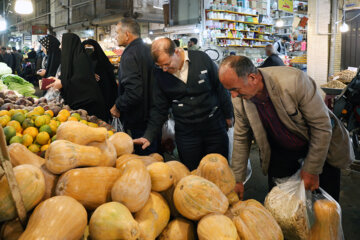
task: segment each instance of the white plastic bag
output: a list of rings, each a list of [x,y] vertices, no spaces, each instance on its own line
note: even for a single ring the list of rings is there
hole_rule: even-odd
[[[292,176],[288,178],[279,179],[276,181],[277,185],[270,192],[265,199],[264,206],[269,210],[280,226],[283,232],[285,239],[300,240],[307,240],[310,233],[311,209],[312,204],[311,197],[311,193],[306,193],[303,180],[301,180],[300,174],[300,170]]]
[[[113,119],[111,125],[116,132],[124,132],[123,126],[119,118],[117,118],[113,117]]]
[[[47,100],[48,102],[56,100],[54,101],[57,103],[62,103],[63,100],[61,96],[60,91],[53,88],[49,88],[44,96]]]
[[[169,118],[164,124],[162,129],[161,146],[162,150],[169,153],[173,153],[173,152],[175,148],[175,123],[173,119],[171,118]]]
[[[230,127],[232,128],[229,128],[227,132],[229,141],[229,145],[228,160],[230,165],[231,165],[232,159],[233,146],[234,132],[234,127]]]

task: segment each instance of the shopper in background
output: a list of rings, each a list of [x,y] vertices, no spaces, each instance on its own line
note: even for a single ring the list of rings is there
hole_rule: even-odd
[[[219,71],[220,80],[227,89],[232,93],[235,115],[234,149],[232,157],[232,168],[235,174],[237,183],[235,190],[241,198],[244,190],[243,183],[246,176],[247,166],[252,140],[255,139],[258,145],[263,173],[268,175],[269,190],[274,186],[274,178],[282,178],[291,176],[301,168],[301,177],[307,190],[315,190],[320,186],[335,199],[339,201],[340,181],[340,168],[346,168],[351,162],[351,147],[348,133],[342,124],[326,106],[317,89],[315,82],[303,72],[295,68],[283,67],[272,67],[257,69],[249,58],[242,56],[232,56],[227,58],[221,63]],[[304,165],[300,164],[303,159]]]
[[[19,51],[18,52],[14,46],[12,49],[13,50],[13,54],[15,63],[15,71],[18,75],[22,75],[22,66],[23,56]]]
[[[10,48],[8,48],[2,47],[1,49],[1,53],[4,63],[6,63],[8,67],[11,67],[9,68],[13,69],[14,61],[12,54],[11,56],[11,52]]]
[[[93,68],[95,72],[95,79],[96,79],[101,91],[106,105],[107,111],[110,111],[114,104],[117,97],[117,85],[115,80],[114,67],[110,62],[108,58],[105,54],[98,42],[92,39],[84,40],[82,44],[83,44],[86,52],[90,58],[92,62]]]
[[[281,55],[285,55],[287,54],[286,49],[286,43],[290,41],[290,39],[288,37],[284,36],[285,37],[281,37],[278,41],[275,42],[274,47],[275,53]]]
[[[175,120],[175,138],[181,162],[187,166],[189,170],[193,170],[197,168],[200,161],[204,156],[210,153],[218,153],[227,158],[229,141],[226,128],[232,126],[233,120],[233,110],[229,92],[222,85],[219,81],[217,67],[207,54],[200,51],[185,51],[181,48],[176,48],[175,44],[170,38],[162,38],[154,41],[151,49],[154,60],[158,67],[155,69],[154,107],[151,112],[151,116],[144,137],[139,139],[135,139],[134,143],[142,145],[144,149],[151,143],[167,119],[169,108],[172,108],[172,112]]]
[[[33,62],[34,64],[35,62],[36,57],[36,53],[34,49],[35,48],[31,48],[29,52],[28,53],[27,52],[28,60]]]
[[[274,66],[285,66],[285,65],[282,60],[275,52],[273,45],[269,44],[265,47],[265,50],[267,56],[268,56],[267,58],[259,68],[262,68]]]
[[[46,62],[45,66],[41,66],[44,67],[38,71],[37,72],[38,75],[45,78],[52,76],[55,76],[61,62],[61,56],[60,43],[58,39],[54,36],[50,35],[47,35],[38,41],[41,43],[43,53],[46,55]]]
[[[173,40],[176,46],[176,47],[180,47],[180,41],[177,39],[175,39]]]
[[[149,117],[150,109],[152,105],[152,94],[154,77],[153,74],[153,68],[154,64],[151,55],[149,46],[146,45],[140,37],[140,27],[136,20],[131,18],[124,18],[118,23],[116,31],[117,33],[117,41],[119,46],[126,47],[122,55],[120,63],[120,70],[119,83],[120,93],[116,101],[116,103],[111,110],[112,115],[116,117],[121,117],[125,129],[130,131],[132,138],[139,138],[144,134]],[[157,139],[146,151],[142,150],[141,147],[136,146],[135,150],[135,154],[146,155],[157,151]]]
[[[52,87],[56,89],[61,89],[61,94],[64,99],[66,104],[70,106],[71,109],[83,109],[87,111],[89,115],[94,115],[103,120],[104,121],[110,121],[110,115],[108,111],[106,111],[105,103],[102,96],[100,89],[95,79],[95,75],[90,58],[87,55],[79,37],[75,34],[71,33],[65,33],[62,37],[61,69],[60,79],[54,78],[55,82],[49,85],[48,84],[48,89]]]
[[[197,38],[190,38],[189,42],[188,43],[188,50],[194,50],[192,51],[199,50],[200,50],[200,46],[197,45],[198,41]]]

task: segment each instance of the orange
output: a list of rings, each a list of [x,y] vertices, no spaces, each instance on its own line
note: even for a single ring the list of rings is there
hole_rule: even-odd
[[[8,122],[6,126],[11,126],[15,128],[16,132],[21,132],[22,130],[22,128],[19,122],[14,120],[13,120],[9,122]]]
[[[36,117],[35,121],[35,125],[36,127],[40,127],[45,124],[46,124],[46,120],[47,121],[45,117],[43,116],[40,116]]]
[[[45,111],[43,107],[39,106],[37,108],[36,106],[33,110],[33,111],[38,113],[39,115],[43,115]]]
[[[54,115],[53,111],[52,110],[48,110],[44,112],[46,113],[45,114],[49,115],[51,117],[55,116]]]
[[[49,146],[49,144],[45,144],[47,145],[43,145],[40,150],[42,152],[47,150]]]
[[[89,122],[88,122],[88,126],[96,128],[99,126],[95,123]]]
[[[10,117],[11,117],[11,115],[9,111],[5,110],[1,110],[0,113],[0,117],[6,115]]]
[[[112,130],[111,132],[109,129],[108,133],[108,137],[112,136],[114,134]]]
[[[36,153],[40,151],[40,147],[36,144],[31,144],[28,148],[31,152]]]
[[[61,122],[63,122],[67,121],[68,118],[69,117],[64,114],[60,114],[57,116],[57,120]]]
[[[68,110],[64,109],[60,110],[61,111],[57,114],[60,115],[65,115],[67,118],[70,117],[70,112]]]
[[[0,117],[0,123],[2,127],[5,127],[8,123],[10,121],[10,117],[8,115],[4,115]]]
[[[32,136],[32,138],[36,138],[36,137],[38,134],[38,129],[34,127],[30,127],[26,128],[23,132],[24,136],[26,134],[30,134],[28,135]]]
[[[26,134],[24,135],[23,136],[23,145],[27,147],[31,145],[33,142],[33,137],[31,135],[27,134]]]
[[[36,142],[40,144],[40,145],[44,145],[47,144],[50,139],[50,135],[46,132],[40,132],[36,137]]]
[[[69,117],[67,121],[77,121],[79,120],[75,117]]]

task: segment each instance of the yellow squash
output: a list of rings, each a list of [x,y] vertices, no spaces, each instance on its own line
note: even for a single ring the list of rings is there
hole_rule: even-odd
[[[25,208],[28,211],[37,205],[43,197],[45,192],[45,183],[44,176],[40,169],[32,165],[24,164],[13,168],[14,174],[19,187],[20,193],[21,193]],[[14,202],[11,194],[6,176],[4,175],[0,180],[0,222],[1,222],[13,219],[17,217],[17,214]]]
[[[236,227],[235,226],[231,219],[224,215],[220,214],[209,214],[202,218],[199,222],[197,227],[197,231],[199,239],[200,240],[238,240],[239,238]]]
[[[111,196],[113,201],[119,202],[123,204],[132,212],[136,212],[143,208],[149,198],[151,190],[151,180],[150,175],[142,161],[137,159],[133,159],[126,163],[119,177],[114,184],[111,191]]]
[[[60,174],[77,167],[92,166],[97,166],[101,165],[103,157],[100,149],[96,147],[90,146],[84,146],[73,143],[69,141],[63,140],[56,140],[55,142],[51,143],[45,154],[46,164],[47,169],[51,172],[55,174]]]
[[[101,142],[92,142],[87,145],[97,147],[101,150],[102,154],[102,160],[99,166],[114,167],[115,165],[116,160],[117,156],[116,154],[116,150],[113,144],[108,140]]]
[[[186,177],[182,178],[175,188],[174,197],[174,203],[177,210],[184,216],[189,219],[194,220],[198,220],[204,216],[210,213],[219,213],[224,214],[228,208],[229,204],[228,200],[219,188],[213,183],[205,179],[198,176],[191,175]]]
[[[19,165],[26,164],[30,164],[35,166],[40,167],[45,163],[45,159],[40,157],[32,152],[26,147],[23,145],[19,143],[14,143],[7,147],[9,148],[8,149],[12,166],[15,167]]]
[[[201,160],[196,173],[199,176],[209,180],[217,185],[222,191],[226,195],[232,191],[235,187],[236,182],[235,177],[231,169],[228,164],[227,159],[220,154],[208,154]]]
[[[59,140],[65,140],[78,144],[83,145],[87,145],[87,144],[95,141],[102,142],[106,140],[107,136],[107,129],[105,128],[96,128],[90,127],[85,124],[78,122],[72,121],[68,121],[63,123],[58,127],[56,134],[56,139]]]
[[[140,227],[140,233],[141,231],[140,238],[142,240],[154,240],[161,233],[168,223],[170,218],[170,211],[168,206],[164,198],[160,194],[155,192],[151,192],[150,197],[146,204],[140,211],[135,214],[135,220],[139,223]]]
[[[118,132],[114,134],[109,138],[110,141],[115,147],[117,153],[117,157],[119,157],[125,154],[131,154],[134,150],[133,141],[131,137],[127,134],[123,132]]]
[[[183,178],[189,175],[190,175],[190,171],[188,169],[185,165],[178,161],[169,161],[165,163],[171,168],[174,180],[174,186],[176,186],[179,181]]]
[[[183,218],[176,218],[169,223],[160,235],[158,239],[159,240],[196,240],[194,224],[190,221]]]
[[[83,236],[87,223],[87,212],[83,206],[73,198],[66,196],[55,196],[40,203],[35,209],[30,218],[24,233],[20,236],[19,240],[70,240],[78,240]]]
[[[114,239],[138,240],[140,233],[139,225],[134,219],[130,212],[123,204],[116,202],[110,202],[104,204],[97,208],[91,217],[89,227],[90,236],[92,240],[107,240]]]
[[[57,182],[59,178],[59,176],[54,174],[47,170],[47,169],[44,163],[40,168],[44,176],[45,182],[45,193],[42,200],[45,200],[53,196],[55,196],[55,190]]]
[[[166,190],[172,186],[174,180],[173,177],[173,173],[170,167],[166,163],[160,162],[155,162],[146,167],[149,172],[151,177],[151,189],[158,192]]]
[[[228,198],[229,202],[230,205],[234,205],[238,202],[240,201],[240,200],[237,193],[233,190],[225,196]]]
[[[118,169],[110,167],[91,167],[89,168],[83,168],[73,169],[68,171],[61,176],[58,181],[56,188],[56,195],[64,195],[69,196],[75,199],[85,206],[85,208],[89,210],[94,210],[99,206],[111,200],[111,190],[115,182],[121,174]]]

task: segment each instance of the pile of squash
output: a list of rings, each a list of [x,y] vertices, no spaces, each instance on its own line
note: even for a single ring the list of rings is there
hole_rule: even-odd
[[[105,239],[151,240],[190,240],[194,239],[207,240],[246,240],[259,239],[284,240],[280,227],[268,211],[258,202],[254,200],[240,201],[234,192],[235,178],[225,158],[218,154],[209,154],[202,159],[197,170],[191,173],[183,164],[177,161],[164,162],[162,155],[138,156],[133,153],[133,143],[131,137],[124,133],[116,133],[108,139],[106,128],[92,128],[78,122],[66,122],[60,126],[57,132],[57,138],[46,151],[45,159],[39,157],[20,144],[13,144],[8,147],[16,179],[18,183],[29,218],[25,230],[16,218],[16,211],[5,175],[0,180],[0,224],[2,223],[0,239],[9,240],[15,239],[28,240],[42,239],[46,240],[81,239],[88,234],[92,240]]]

